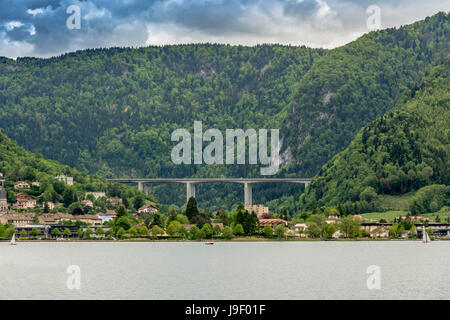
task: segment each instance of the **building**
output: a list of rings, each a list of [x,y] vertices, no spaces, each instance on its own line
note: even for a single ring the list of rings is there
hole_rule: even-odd
[[[336,224],[340,221],[340,218],[337,216],[330,216],[326,219],[326,223],[329,224],[333,223]]]
[[[261,228],[262,228],[267,225],[269,225],[273,228],[277,226],[277,225],[281,225],[288,226],[288,222],[282,219],[259,219],[260,224]]]
[[[97,200],[98,200],[99,198],[106,197],[106,193],[104,192],[88,192],[84,195],[87,197],[89,195],[93,195],[94,199]]]
[[[36,206],[36,200],[31,198],[30,196],[24,193],[19,193],[15,195],[16,199],[16,203],[13,204],[13,208],[19,210],[34,209]]]
[[[59,219],[57,215],[55,214],[44,214],[38,216],[38,220],[39,224],[44,225],[52,225],[57,224],[59,223]]]
[[[6,221],[6,223],[12,224],[14,227],[23,226],[31,225],[34,219],[34,215],[32,214],[6,214],[1,217],[2,222]]]
[[[102,224],[102,219],[95,215],[81,215],[77,217],[77,220],[81,222],[93,225],[98,225]]]
[[[2,185],[0,191],[0,214],[3,213],[7,212],[8,210],[7,196],[6,191],[3,184],[3,180],[2,183]]]
[[[117,216],[116,212],[111,210],[109,210],[105,213],[100,213],[96,215],[102,220],[102,224],[109,221],[114,220]]]
[[[23,189],[23,190],[27,189],[26,190],[30,189],[30,184],[26,183],[28,182],[21,181],[19,181],[14,183],[14,189],[19,190]]]
[[[81,204],[86,207],[89,207],[93,208],[93,206],[94,206],[92,201],[90,200],[85,200],[81,201]]]
[[[269,211],[269,207],[267,207],[263,205],[255,205],[251,206],[246,206],[245,209],[246,210],[251,213],[251,212],[255,212],[255,213],[258,217],[259,218],[265,217],[270,215]]]
[[[73,182],[73,177],[63,176],[65,175],[58,175],[60,176],[56,176],[55,179],[56,179],[63,182],[68,185],[71,186],[72,186],[74,181]]]
[[[109,199],[113,207],[117,207],[115,208],[122,206],[123,202],[121,198],[115,197],[113,197]]]
[[[146,205],[144,206],[140,208],[139,208],[138,212],[141,213],[150,213],[148,214],[157,213],[158,211],[158,209],[152,205]]]
[[[34,187],[38,187],[36,188],[40,187],[40,182],[32,182],[32,184],[30,184]]]
[[[46,202],[47,206],[48,206],[49,210],[53,210],[56,206],[53,202]],[[43,208],[45,207],[45,203],[43,203]]]

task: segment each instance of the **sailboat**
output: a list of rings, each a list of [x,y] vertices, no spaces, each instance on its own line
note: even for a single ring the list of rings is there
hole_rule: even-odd
[[[423,241],[424,243],[428,243],[432,241],[431,240],[425,228],[425,226],[423,226]]]
[[[10,245],[16,245],[15,234],[16,233],[14,233],[11,240]]]

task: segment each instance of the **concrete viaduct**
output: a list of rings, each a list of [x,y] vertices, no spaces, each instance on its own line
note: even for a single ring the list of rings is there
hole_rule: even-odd
[[[157,178],[153,179],[107,179],[111,182],[130,184],[137,184],[140,191],[146,191],[145,184],[155,184],[178,183],[186,185],[186,194],[187,200],[192,197],[196,197],[195,190],[195,185],[205,183],[236,183],[244,185],[244,202],[245,206],[252,206],[252,185],[258,183],[291,183],[304,184],[306,188],[311,183],[312,179],[304,178],[183,178],[179,179],[175,178]]]

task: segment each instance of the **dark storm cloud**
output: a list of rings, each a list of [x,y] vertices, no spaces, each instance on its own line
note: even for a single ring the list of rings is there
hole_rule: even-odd
[[[202,0],[97,0],[26,0],[16,1],[0,0],[0,55],[12,57],[21,56],[48,56],[85,48],[120,46],[142,46],[152,44],[168,44],[192,42],[219,42],[236,44],[279,43],[315,46],[332,47],[343,44],[366,32],[367,7],[374,4],[382,9],[383,28],[412,22],[443,10],[448,12],[450,0],[379,0]],[[66,27],[66,21],[69,16],[66,11],[70,5],[78,5],[81,9],[81,30],[71,30]]]

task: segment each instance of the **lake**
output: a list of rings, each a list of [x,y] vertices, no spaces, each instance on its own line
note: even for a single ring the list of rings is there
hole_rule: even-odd
[[[382,299],[448,299],[450,292],[450,242],[433,242],[427,245],[420,242],[393,241],[389,242],[220,242],[210,247],[200,243],[147,242],[143,243],[112,242],[34,243],[19,242],[17,246],[10,246],[7,242],[0,243],[0,299],[226,299]],[[80,290],[67,288],[67,279],[79,275]],[[380,289],[368,290],[367,279],[374,276],[379,279]],[[367,274],[368,266],[376,266],[379,273]],[[75,274],[66,273],[69,266],[78,266]]]

